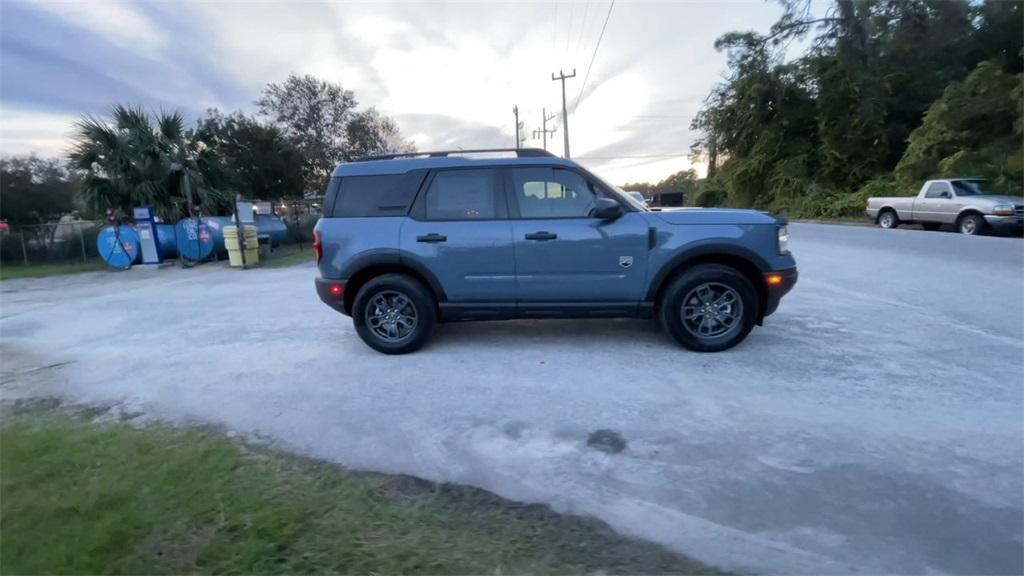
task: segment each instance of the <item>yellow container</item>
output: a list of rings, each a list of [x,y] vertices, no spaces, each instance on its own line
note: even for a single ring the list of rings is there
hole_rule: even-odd
[[[225,226],[223,230],[225,242],[225,246],[228,251],[230,266],[235,267],[240,267],[243,265],[242,258],[242,252],[239,245],[239,241],[236,226]],[[244,228],[246,251],[245,249],[245,264],[250,265],[258,263],[259,259],[259,250],[256,226],[251,225],[246,225]]]

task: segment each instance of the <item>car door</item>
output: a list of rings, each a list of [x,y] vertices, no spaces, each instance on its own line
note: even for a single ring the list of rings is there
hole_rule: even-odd
[[[414,260],[437,278],[450,304],[487,302],[505,304],[510,314],[514,308],[515,292],[514,271],[515,263],[511,228],[501,188],[500,173],[494,168],[434,170],[429,174],[410,214],[400,231],[400,249],[404,257]]]
[[[562,167],[511,167],[506,170],[506,188],[515,247],[517,302],[522,313],[525,305],[541,303],[638,303],[642,297],[646,272],[648,226],[642,215],[629,209],[618,219],[604,220],[591,217],[590,212],[599,196],[615,196],[586,178],[581,172]]]
[[[913,216],[914,220],[918,221],[944,223],[952,223],[955,219],[957,208],[953,206],[955,202],[951,188],[947,182],[932,182],[925,191],[924,197],[916,201]]]

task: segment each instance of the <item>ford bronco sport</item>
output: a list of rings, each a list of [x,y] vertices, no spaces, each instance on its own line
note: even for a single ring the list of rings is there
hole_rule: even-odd
[[[788,234],[785,221],[757,211],[717,209],[653,211],[575,163],[536,149],[412,153],[373,157],[339,165],[333,173],[313,237],[320,277],[314,280],[319,297],[332,308],[352,317],[357,334],[373,349],[394,355],[418,350],[438,322],[524,318],[569,318],[654,317],[681,344],[692,351],[722,351],[737,344],[776,307],[798,278],[794,260],[787,250]]]

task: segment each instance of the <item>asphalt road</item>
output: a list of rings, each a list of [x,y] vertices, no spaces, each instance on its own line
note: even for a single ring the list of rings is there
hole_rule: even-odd
[[[680,349],[648,322],[598,320],[445,325],[422,352],[404,357],[381,356],[360,343],[348,320],[323,306],[312,292],[313,266],[241,272],[210,265],[193,270],[136,271],[0,283],[1,392],[5,398],[55,394],[79,402],[116,404],[121,411],[174,421],[212,424],[354,468],[408,473],[434,480],[477,485],[514,499],[549,503],[558,510],[601,517],[621,531],[656,541],[724,568],[786,573],[1021,573],[1024,569],[1024,243],[1018,238],[969,237],[916,230],[794,224],[792,246],[801,270],[800,282],[775,315],[736,349],[705,356]],[[589,432],[611,429],[626,439],[626,450],[612,455],[586,447]]]

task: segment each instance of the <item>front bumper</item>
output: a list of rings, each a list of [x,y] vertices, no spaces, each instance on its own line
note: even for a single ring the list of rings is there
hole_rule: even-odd
[[[788,269],[765,273],[767,290],[764,314],[761,317],[767,317],[776,311],[782,298],[795,286],[798,278],[798,272],[796,267]],[[781,281],[775,284],[768,282],[768,276],[777,276],[781,277]]]
[[[989,227],[998,232],[1007,233],[1018,232],[1024,229],[1024,218],[1017,216],[1006,216],[986,215],[984,217]]]
[[[345,308],[344,290],[345,282],[341,280],[320,278],[315,278],[315,285],[317,294],[323,302],[332,308],[344,314],[349,315]]]

